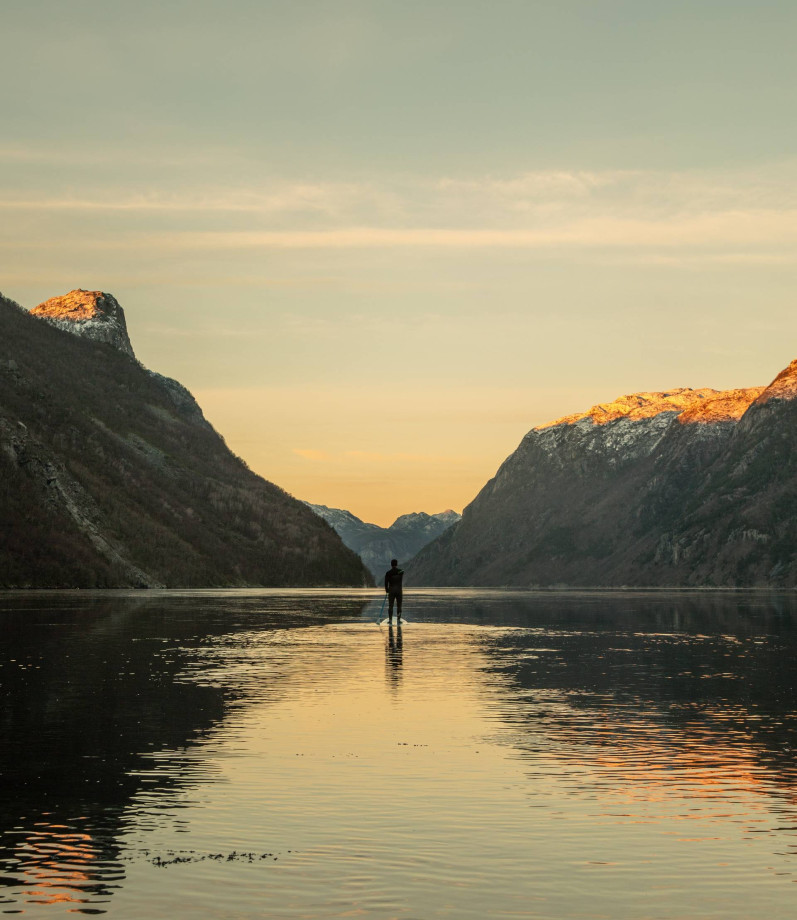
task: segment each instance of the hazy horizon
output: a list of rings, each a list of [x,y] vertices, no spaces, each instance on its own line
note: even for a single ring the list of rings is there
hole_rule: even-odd
[[[254,470],[303,500],[349,510],[364,520],[385,525],[408,511],[462,510],[531,427],[627,393],[684,386],[726,388],[767,384],[794,356],[797,219],[797,127],[789,116],[795,67],[791,46],[797,7],[787,2],[532,2],[279,2],[247,0],[125,4],[96,0],[10,2],[4,10],[3,109],[0,291],[28,307],[77,287],[110,291],[124,306],[134,350],[144,365],[184,382],[228,443]]]

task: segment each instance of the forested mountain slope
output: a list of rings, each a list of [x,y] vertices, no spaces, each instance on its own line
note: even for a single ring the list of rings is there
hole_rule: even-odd
[[[0,587],[363,585],[371,580],[360,559],[343,545],[336,533],[302,503],[250,471],[209,424],[189,392],[177,382],[148,371],[133,358],[120,306],[107,293],[76,291],[42,317],[33,316],[8,299],[0,297]]]

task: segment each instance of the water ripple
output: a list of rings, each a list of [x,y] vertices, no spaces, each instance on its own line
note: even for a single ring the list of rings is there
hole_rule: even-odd
[[[50,917],[70,912],[141,916],[265,917],[662,918],[709,916],[746,920],[763,910],[775,920],[791,917],[797,852],[797,731],[792,672],[797,643],[794,597],[749,594],[587,593],[440,591],[413,595],[402,631],[376,626],[380,600],[364,592],[127,592],[6,596],[0,678],[4,704],[0,756],[4,787],[14,791],[0,802],[0,911]]]

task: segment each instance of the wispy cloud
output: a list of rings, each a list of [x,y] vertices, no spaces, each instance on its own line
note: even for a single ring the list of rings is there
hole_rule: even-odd
[[[233,163],[242,165],[252,160],[240,151],[229,146],[212,145],[183,147],[171,149],[160,144],[156,149],[147,149],[120,142],[114,147],[91,144],[87,146],[43,142],[29,145],[0,144],[0,163],[43,166],[51,166],[60,169],[71,167],[133,167],[140,166],[159,169],[180,170],[187,166],[224,167]]]
[[[356,450],[349,450],[341,453],[341,459],[348,461],[356,461],[368,464],[399,463],[419,463],[423,464],[450,463],[461,463],[465,459],[460,456],[400,452],[390,453]]]
[[[328,462],[330,459],[330,455],[321,450],[293,448],[292,452],[296,455],[304,459],[316,462]]]
[[[655,216],[755,209],[797,208],[797,163],[788,162],[757,171],[694,171],[676,172],[632,170],[579,171],[545,170],[503,176],[439,177],[418,175],[403,177],[359,177],[348,181],[304,180],[263,176],[262,169],[242,161],[237,180],[227,183],[193,181],[188,173],[182,181],[166,185],[153,175],[122,184],[104,176],[101,182],[75,178],[68,194],[41,194],[39,180],[9,175],[5,192],[0,192],[0,208],[21,209],[218,212],[326,214],[350,226],[366,223],[361,215],[373,211],[394,226],[481,226],[500,215],[521,224],[533,215],[550,220],[560,211],[570,218],[604,216]],[[0,147],[0,162],[47,162],[59,168],[80,155],[59,151],[34,151]],[[56,173],[57,184],[63,187],[63,177]]]
[[[340,213],[349,201],[363,197],[363,191],[355,186],[329,186],[306,184],[298,184],[259,193],[250,191],[222,190],[214,194],[206,192],[186,192],[179,195],[158,193],[133,195],[54,197],[0,198],[0,208],[7,210],[61,211],[180,212],[194,213],[235,212],[262,214],[276,214],[294,212],[304,212],[334,215]]]
[[[457,455],[448,455],[413,453],[401,452],[389,453],[377,451],[353,450],[348,450],[337,452],[330,452],[318,449],[305,449],[293,448],[292,453],[306,460],[319,463],[340,465],[349,468],[359,465],[369,466],[378,465],[413,464],[431,465],[444,464],[459,464],[465,462],[468,458]]]
[[[262,252],[328,250],[372,250],[483,251],[512,250],[589,258],[591,253],[602,260],[611,252],[613,261],[677,263],[700,262],[759,265],[790,265],[797,259],[797,212],[738,212],[664,221],[601,219],[578,221],[558,228],[541,230],[484,230],[360,227],[324,231],[206,232],[177,232],[169,234],[121,234],[116,237],[59,239],[59,252],[75,251],[81,253],[117,251],[147,259],[168,252],[189,254]],[[237,276],[230,281],[236,286],[319,286],[319,279],[275,280]],[[11,251],[48,250],[53,244],[46,236],[33,241],[13,236],[0,241],[0,250]],[[163,284],[179,283],[169,277]],[[185,283],[196,287],[196,278]]]
[[[564,222],[559,226],[536,229],[404,228],[368,226],[323,230],[180,232],[148,238],[150,243],[161,248],[183,250],[260,249],[363,249],[386,248],[477,249],[616,248],[641,248],[793,246],[797,241],[797,210],[732,211],[658,219],[599,217]]]
[[[436,189],[447,195],[479,195],[502,199],[585,198],[597,189],[607,187],[638,173],[611,171],[599,172],[583,171],[545,170],[504,177],[487,176],[467,179],[443,177],[436,182]]]
[[[115,232],[109,234],[106,226],[92,238],[90,217],[86,217],[79,245],[89,248],[203,252],[214,251],[386,249],[588,251],[660,252],[664,258],[677,249],[696,257],[765,264],[787,264],[797,239],[797,164],[788,163],[763,173],[751,172],[538,171],[503,177],[369,179],[346,182],[294,182],[275,180],[247,186],[182,188],[174,191],[85,190],[69,195],[26,195],[24,188],[0,194],[0,209],[49,215],[52,231],[64,245],[62,224],[73,213],[119,214]],[[16,233],[7,235],[5,247],[48,246],[48,228],[36,217],[36,237]],[[147,214],[154,218],[147,229]]]

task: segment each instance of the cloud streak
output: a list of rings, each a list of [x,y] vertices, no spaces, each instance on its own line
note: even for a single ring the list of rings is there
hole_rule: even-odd
[[[508,250],[554,252],[586,251],[666,254],[680,251],[693,257],[766,264],[789,264],[797,246],[797,164],[784,164],[765,173],[672,173],[633,171],[540,171],[505,177],[423,178],[341,182],[262,182],[251,187],[184,188],[169,192],[82,191],[70,196],[35,196],[18,189],[0,196],[0,209],[35,216],[37,237],[8,233],[4,247],[46,247],[56,235],[60,244],[100,249],[156,249],[161,252],[246,252],[292,250]],[[119,215],[113,233],[95,233],[89,216],[80,238],[65,242],[62,224],[73,214],[92,215]],[[38,215],[47,214],[44,230]]]
[[[326,230],[222,231],[177,231],[170,233],[121,233],[114,237],[62,241],[61,246],[71,245],[83,249],[191,252],[269,250],[421,249],[440,250],[687,250],[707,249],[711,259],[788,262],[797,243],[797,211],[736,211],[653,220],[606,217],[571,221],[560,226],[535,229],[489,229],[361,226]],[[1,244],[6,249],[46,247],[50,244],[44,237],[35,242],[11,237]],[[757,251],[774,247],[776,251],[768,254]],[[732,250],[722,254],[715,250]]]
[[[317,463],[341,465],[350,468],[355,465],[366,465],[421,464],[427,465],[446,464],[461,464],[470,458],[457,455],[448,455],[412,453],[403,452],[389,453],[376,451],[350,450],[334,453],[318,449],[293,448],[292,453],[304,459]]]
[[[273,249],[414,248],[492,249],[499,248],[534,249],[555,247],[644,248],[650,247],[743,246],[770,244],[794,245],[797,241],[797,210],[791,211],[735,211],[666,220],[599,218],[576,221],[563,226],[541,229],[488,229],[356,227],[317,231],[216,232],[177,234],[158,240],[158,244],[175,248],[203,249],[240,248]]]

